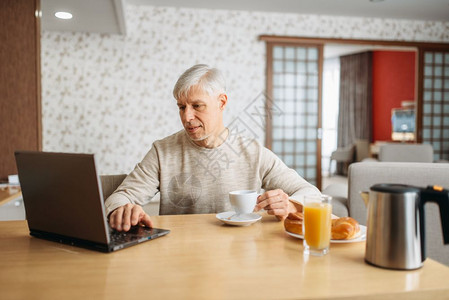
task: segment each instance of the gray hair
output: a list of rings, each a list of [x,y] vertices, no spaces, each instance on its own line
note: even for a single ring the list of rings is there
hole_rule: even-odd
[[[197,64],[186,70],[179,78],[174,87],[173,91],[173,95],[175,99],[179,100],[179,99],[187,96],[191,88],[196,85],[203,91],[212,96],[215,93],[226,93],[226,85],[224,77],[221,72],[221,71],[215,68],[212,68],[207,65],[203,64]]]

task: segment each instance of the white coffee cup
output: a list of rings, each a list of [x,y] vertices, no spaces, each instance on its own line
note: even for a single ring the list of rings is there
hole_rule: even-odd
[[[233,191],[229,193],[229,197],[231,205],[236,213],[237,214],[247,214],[252,213],[257,202],[257,198],[259,194],[258,195],[257,191],[251,190],[236,190],[238,191]]]

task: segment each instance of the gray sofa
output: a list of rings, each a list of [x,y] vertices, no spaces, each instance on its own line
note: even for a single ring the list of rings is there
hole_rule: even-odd
[[[449,189],[449,164],[396,162],[363,162],[351,164],[349,168],[348,179],[348,196],[347,203],[349,215],[359,221],[361,224],[366,225],[367,211],[365,204],[360,194],[361,191],[368,191],[371,186],[378,183],[395,183],[412,185],[421,187],[425,187],[429,185],[439,185]],[[426,244],[427,256],[449,266],[449,245],[444,245],[443,240],[440,217],[438,206],[434,203],[429,203],[425,205],[426,219]]]
[[[387,143],[379,148],[379,155],[378,160],[382,162],[413,162],[432,163],[434,160],[434,153],[432,145],[428,144]]]

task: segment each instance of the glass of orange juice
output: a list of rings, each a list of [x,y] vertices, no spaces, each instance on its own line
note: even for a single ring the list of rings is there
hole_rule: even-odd
[[[332,212],[331,197],[326,195],[305,195],[304,198],[303,214],[304,214],[303,228],[304,240],[303,238],[304,252],[307,254],[318,256],[322,256],[328,253],[329,249],[331,234],[331,216]]]

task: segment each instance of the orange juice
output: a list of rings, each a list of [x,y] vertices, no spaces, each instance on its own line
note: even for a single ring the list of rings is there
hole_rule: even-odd
[[[327,203],[310,203],[304,206],[304,230],[305,234],[304,237],[308,246],[314,249],[323,249],[329,246],[330,242],[331,230],[331,218],[332,206]]]

